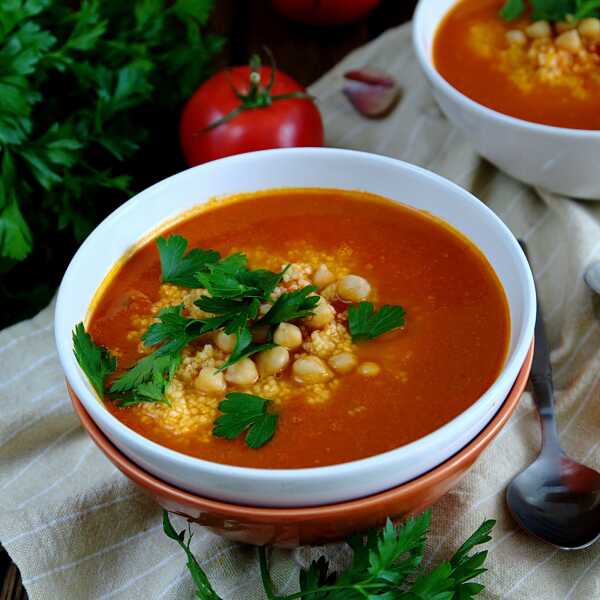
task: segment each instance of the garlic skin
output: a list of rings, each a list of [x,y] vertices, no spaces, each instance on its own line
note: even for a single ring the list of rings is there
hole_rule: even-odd
[[[344,76],[346,81],[342,91],[358,112],[367,117],[374,118],[384,116],[393,109],[400,97],[401,90],[394,78],[386,72],[370,67],[347,71]]]

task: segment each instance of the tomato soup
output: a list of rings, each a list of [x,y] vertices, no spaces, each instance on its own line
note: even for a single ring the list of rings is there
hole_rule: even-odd
[[[278,272],[276,286],[247,319],[255,347],[262,349],[225,368],[242,334],[230,335],[219,328],[195,338],[180,351],[162,401],[118,402],[108,394],[105,399],[106,408],[129,428],[162,445],[194,457],[233,465],[268,468],[318,467],[359,459],[397,448],[435,431],[472,405],[498,377],[507,355],[510,333],[508,303],[497,276],[481,252],[459,233],[428,214],[367,193],[332,190],[285,189],[212,201],[159,233],[170,244],[186,239],[191,249],[214,250],[227,259],[222,272],[241,259],[262,275]],[[225,299],[229,278],[218,290],[210,280],[221,267],[210,266],[198,285],[172,283],[188,263],[173,267],[153,238],[127,256],[101,287],[87,326],[95,343],[111,351],[119,364],[112,378],[118,377],[152,350],[144,344],[161,333],[160,327],[147,334],[166,312],[205,325],[212,316],[203,302],[221,302],[226,309],[240,297]],[[238,427],[238,418],[256,419],[251,414],[219,422],[227,410],[221,401],[233,392],[264,399],[274,420],[262,422],[252,436],[264,436],[259,447],[251,447],[251,436],[234,430],[224,434],[225,425]],[[295,297],[304,290],[312,309],[305,314],[291,315]],[[260,278],[255,271],[237,278],[249,286]]]
[[[544,21],[532,22],[528,15],[507,22],[499,15],[505,0],[460,0],[440,24],[434,43],[434,64],[439,73],[456,89],[482,105],[508,115],[529,121],[565,128],[600,130],[600,22],[593,18],[579,24],[548,23]]]

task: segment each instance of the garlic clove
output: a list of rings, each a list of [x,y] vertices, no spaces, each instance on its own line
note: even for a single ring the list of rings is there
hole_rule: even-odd
[[[346,81],[343,92],[358,112],[368,117],[379,117],[385,115],[394,107],[400,96],[400,89],[395,79],[383,71],[369,67],[353,70],[344,74]]]

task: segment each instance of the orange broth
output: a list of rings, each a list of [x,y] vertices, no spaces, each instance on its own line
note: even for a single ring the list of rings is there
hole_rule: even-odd
[[[248,448],[241,437],[231,441],[213,437],[206,443],[188,435],[168,436],[143,423],[135,407],[119,408],[107,400],[107,409],[129,427],[153,441],[186,454],[216,462],[242,466],[273,468],[315,467],[351,461],[394,449],[433,432],[472,405],[498,376],[506,357],[509,340],[509,313],[505,294],[489,263],[469,241],[432,216],[376,196],[361,192],[293,189],[262,192],[215,204],[173,225],[168,231],[185,236],[192,247],[213,248],[225,255],[240,249],[248,251],[258,247],[282,257],[306,244],[334,256],[342,244],[351,250],[352,261],[376,289],[377,304],[401,304],[406,310],[406,325],[401,329],[357,345],[360,360],[375,361],[383,368],[379,376],[367,378],[355,372],[344,376],[327,403],[309,405],[300,393],[280,407],[277,430],[272,440],[258,450]],[[121,370],[140,357],[137,344],[126,336],[133,316],[148,313],[159,292],[160,267],[157,249],[152,240],[135,251],[103,287],[87,327],[96,342],[118,351]],[[289,377],[289,369],[281,377]]]
[[[510,47],[506,35],[509,30],[524,29],[532,21],[524,17],[508,23],[498,15],[505,0],[461,0],[448,13],[438,29],[434,43],[433,55],[435,68],[453,87],[476,102],[502,113],[528,121],[564,128],[600,130],[600,41],[590,44],[587,62],[596,62],[582,71],[580,57],[564,52],[562,58],[573,62],[573,71],[558,75],[551,70],[541,71],[526,48]]]

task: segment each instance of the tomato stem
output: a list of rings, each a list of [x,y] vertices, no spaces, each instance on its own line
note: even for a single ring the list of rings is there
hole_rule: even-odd
[[[200,130],[194,133],[194,137],[207,132],[233,119],[245,111],[254,109],[267,107],[271,106],[273,101],[292,99],[304,99],[315,100],[312,96],[304,92],[294,92],[285,94],[273,95],[271,94],[275,79],[276,69],[276,63],[271,50],[265,47],[264,50],[267,55],[271,69],[269,80],[266,86],[262,86],[260,70],[262,65],[259,54],[253,54],[249,61],[250,72],[249,81],[249,87],[246,93],[241,92],[229,79],[230,86],[233,92],[240,101],[240,105],[227,114]]]

